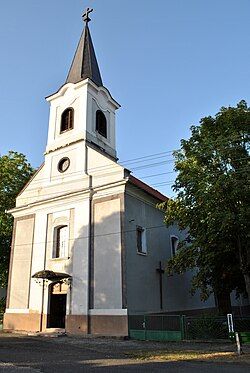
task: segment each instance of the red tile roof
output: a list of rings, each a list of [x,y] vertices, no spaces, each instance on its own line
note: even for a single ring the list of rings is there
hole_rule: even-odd
[[[147,193],[163,202],[167,201],[168,199],[168,197],[167,197],[158,191],[140,180],[135,177],[131,175],[129,177],[129,181],[134,185],[141,189]]]

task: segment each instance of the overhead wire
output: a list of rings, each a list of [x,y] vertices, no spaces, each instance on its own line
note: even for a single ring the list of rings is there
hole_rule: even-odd
[[[95,170],[99,170],[103,173],[99,173],[92,175],[95,179],[102,178],[105,176],[110,176],[116,174],[120,172],[120,169],[112,172],[106,172],[110,169],[114,169],[118,165],[129,163],[134,164],[138,163],[149,162],[159,159],[165,158],[171,156],[174,150],[169,150],[169,151],[147,155],[142,157],[133,158],[123,162],[89,168],[88,172]],[[54,175],[49,177],[36,179],[32,181],[32,185],[40,184],[43,189],[42,180],[51,182],[51,181],[56,183],[51,185],[51,189],[52,188],[57,185],[57,181],[67,183],[67,179],[69,179],[68,183],[72,181],[72,176],[77,176],[82,174],[84,176],[81,181],[89,179],[89,175],[84,174],[83,171],[75,171],[62,176],[60,175]],[[148,163],[142,165],[131,167],[131,172],[138,171],[153,167],[158,167],[174,162],[175,160],[174,158],[163,160],[158,162]],[[179,171],[172,171],[155,174],[143,176],[139,176],[140,179],[143,179],[155,177],[177,172]],[[168,183],[172,183],[174,181],[166,180],[166,181],[151,185],[153,186],[168,185]],[[58,192],[51,192],[48,194],[43,194],[44,197],[49,195],[58,194]],[[26,192],[31,192],[39,188],[31,188]],[[32,196],[26,196],[28,197],[18,198],[20,199],[35,198]],[[237,158],[233,161],[238,161],[244,159],[245,158]],[[66,193],[72,190],[65,190]],[[240,170],[239,172],[244,172],[244,170]],[[241,135],[240,139],[243,140]],[[105,174],[102,172],[105,171]],[[235,172],[239,171],[232,171]]]
[[[27,196],[22,198],[18,197],[19,200],[25,199],[29,199],[29,198],[33,199],[37,197],[43,197],[52,196],[57,194],[61,192],[55,191],[57,192],[52,192],[34,196]],[[175,182],[175,180],[165,180],[163,181],[158,183],[154,183],[150,185],[149,186],[153,187],[167,185],[173,185],[171,184]],[[160,176],[162,175],[175,173],[175,171],[169,171],[171,172],[166,172],[158,174],[149,175],[141,176],[139,180],[143,181],[142,179]],[[239,174],[247,172],[249,168],[247,167],[237,171],[231,170],[227,171],[233,174]],[[63,191],[64,195],[66,193],[79,193],[83,191],[83,189],[76,190],[72,191],[72,188],[67,190],[67,189]],[[38,189],[37,188],[33,188],[29,190],[28,189],[28,193],[33,191]],[[93,187],[97,188],[101,188],[103,186],[101,185],[96,185]],[[106,174],[102,175],[98,175],[98,177],[103,177],[109,175],[109,174]],[[55,184],[50,187],[52,188],[58,186],[58,184]],[[109,173],[114,174],[118,172],[113,172],[115,173]],[[88,178],[87,176],[84,180]],[[88,186],[86,186],[87,190]],[[59,196],[63,196],[61,195],[59,194]],[[118,181],[122,181],[122,178],[121,180]]]
[[[75,171],[77,172],[73,172],[67,173],[68,174],[62,176],[60,175],[55,175],[50,177],[37,179],[37,180],[32,181],[32,184],[40,183],[42,180],[51,181],[57,181],[57,180],[61,181],[70,178],[72,178],[72,174],[76,176],[80,174],[83,174],[83,171]],[[146,164],[141,166],[135,167],[130,170],[131,172],[143,170],[148,168],[161,166],[163,165],[172,163],[175,159],[169,159],[171,160],[166,160],[159,162]],[[116,171],[115,171],[103,174],[104,173],[90,175],[96,178],[104,177],[102,176],[106,175],[109,175],[121,172],[118,170]],[[245,157],[241,157],[243,158],[237,158],[233,160],[235,161],[245,160]],[[87,180],[90,176],[88,175],[83,178]],[[111,169],[113,168],[117,165],[113,165],[108,168]],[[172,173],[178,172],[176,171],[169,171]],[[162,174],[163,176],[164,172],[158,175],[160,176]],[[142,176],[140,176],[140,178],[145,178]],[[150,176],[145,176],[148,177],[152,177]]]
[[[172,156],[174,151],[181,151],[181,149],[173,149],[164,152],[156,153],[126,160],[124,161],[118,161],[118,162],[111,165],[107,165],[107,164],[94,167],[88,168],[88,172],[93,171],[104,170],[106,171],[113,168],[115,164],[116,165],[119,165],[126,168],[126,165],[146,162],[147,161],[151,161],[162,158]],[[154,163],[150,165],[144,165],[135,167],[135,166],[131,168],[131,171],[136,170],[144,169],[145,168],[152,167],[157,164],[155,163],[154,165]],[[75,172],[68,173],[63,178],[70,177],[72,176],[70,175],[82,173],[82,171],[73,171]],[[241,134],[239,137],[235,137],[231,140],[233,141],[242,140],[242,141],[247,139],[243,138]],[[37,182],[38,183],[43,180],[47,180],[49,178],[41,178],[34,181],[33,180],[33,184]],[[170,163],[175,161],[176,159],[174,158],[170,158],[167,163]],[[52,178],[50,179],[59,178],[57,177],[59,176],[55,175],[50,177]],[[163,162],[157,162],[158,165],[163,164],[164,164],[164,160]],[[221,140],[219,140],[218,139],[218,143],[221,143]],[[217,143],[215,140],[213,144]]]
[[[100,169],[100,171],[104,171],[106,172],[109,170],[115,168],[113,167],[122,166],[118,163],[115,163],[111,165],[104,165],[94,168],[88,168],[88,172],[90,172],[94,170]],[[64,174],[63,177],[63,178],[67,178],[73,176],[71,175],[75,175],[83,173],[83,170],[79,170],[81,171],[68,172],[65,176]],[[172,163],[174,161],[173,157],[172,159],[164,161],[164,163],[160,162],[159,162],[152,164],[152,167],[157,164],[163,164],[167,161],[168,163]],[[38,183],[44,180],[48,180],[48,177],[44,178],[40,178],[36,180],[33,181],[33,185],[35,183]],[[62,177],[62,176],[58,175],[54,175],[50,177],[51,180],[59,178],[60,180]],[[136,169],[140,169],[140,167],[144,168],[145,165],[141,165],[143,166],[138,166],[138,168],[132,167],[130,171],[132,171]],[[151,167],[149,164],[146,166]]]
[[[114,235],[128,233],[135,232],[138,230],[135,228],[131,229],[125,230],[118,230],[120,231],[106,233],[89,235],[83,236],[79,236],[75,238],[68,239],[68,241],[74,241],[79,240],[92,238],[109,236]],[[167,226],[164,224],[160,224],[162,225],[148,226],[147,226],[142,227],[146,230],[161,228],[166,228],[167,230]],[[32,245],[37,244],[35,245],[42,244],[49,244],[55,242],[55,240],[50,240],[46,241],[43,241],[33,242]],[[26,242],[28,243],[17,244],[13,245],[16,247],[17,246],[24,246],[29,245],[32,243],[30,242]]]

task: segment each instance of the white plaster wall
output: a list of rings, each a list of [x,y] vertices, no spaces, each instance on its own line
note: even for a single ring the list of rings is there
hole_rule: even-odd
[[[94,309],[117,309],[122,308],[122,286],[121,263],[121,224],[120,215],[121,207],[120,198],[113,199],[94,204],[94,245],[93,249],[94,255]]]
[[[44,269],[44,262],[46,242],[47,218],[46,211],[39,211],[36,213],[35,220],[34,241],[33,246],[32,264],[31,271],[31,276],[35,274],[35,273]],[[33,279],[31,277],[30,284],[30,296],[29,309],[35,312],[41,312],[42,302],[42,283],[38,283]]]
[[[71,292],[68,297],[67,314],[87,314],[88,306],[88,270],[89,266],[88,262],[89,234],[88,228],[89,218],[89,188],[87,188],[89,181],[89,177],[85,175],[85,179],[74,179],[63,181],[59,184],[54,184],[53,181],[41,181],[45,184],[39,188],[31,182],[20,197],[27,197],[28,205],[23,209],[17,210],[14,215],[18,217],[24,214],[36,214],[36,220],[34,238],[34,248],[31,274],[44,269],[44,258],[45,246],[47,251],[46,255],[47,259],[45,268],[56,271],[69,273],[73,278]],[[93,192],[94,198],[101,198],[115,194],[123,193],[125,184],[124,175],[124,169],[116,163],[95,150],[89,148],[88,153],[88,170],[93,172]],[[46,238],[47,215],[52,215],[52,220],[61,217],[69,219],[72,208],[74,211],[74,229],[72,246],[70,250],[69,259],[59,260],[52,260],[52,242],[45,244],[46,240],[48,241],[49,231]],[[42,283],[36,283],[34,279],[31,279],[31,283],[30,308],[31,312],[40,312],[42,305]],[[117,279],[114,285],[114,296],[107,308],[116,309],[121,307],[121,273],[114,274]],[[117,250],[113,264],[120,268],[120,237],[117,242],[115,240],[113,248]],[[43,313],[46,314],[48,310],[48,287],[45,287]],[[109,228],[105,223],[101,230],[109,230],[120,223],[118,214],[114,221],[112,221]],[[53,226],[50,226],[50,241],[51,241]],[[105,166],[103,171],[98,170],[99,165]],[[112,213],[118,212],[119,209],[117,205]],[[82,192],[78,194],[72,194],[78,189]],[[67,193],[66,186],[69,186],[71,193]],[[65,197],[58,199],[55,198],[61,196],[65,193]],[[106,307],[103,303],[97,307]],[[44,174],[44,166],[40,172]],[[99,223],[101,218],[99,214],[98,221]],[[109,173],[105,170],[107,166]],[[40,196],[38,199],[35,193]],[[108,218],[104,214],[103,218]],[[32,204],[33,200],[37,203]],[[44,199],[44,201],[38,201]]]
[[[46,99],[51,103],[50,113],[48,139],[46,150],[46,152],[52,151],[59,147],[64,146],[71,142],[74,142],[80,139],[86,139],[87,132],[93,136],[99,142],[100,139],[96,135],[95,129],[93,125],[95,119],[93,116],[93,99],[97,106],[104,111],[108,111],[109,115],[107,117],[110,137],[108,139],[102,138],[103,146],[107,145],[107,149],[112,148],[115,154],[115,111],[120,105],[114,101],[107,90],[103,87],[98,87],[88,79],[75,84],[69,83],[65,85],[55,94]],[[73,129],[62,134],[60,134],[60,128],[61,116],[64,110],[71,106],[74,110],[74,127]]]
[[[88,229],[89,215],[89,199],[79,202],[75,207],[75,220],[74,233],[75,239],[73,248],[72,263],[73,270],[72,297],[72,306],[71,313],[75,315],[87,314],[88,306],[88,287],[89,265],[88,251],[89,245],[89,233]]]
[[[88,170],[89,174],[93,176],[92,181],[92,186],[97,187],[103,185],[105,185],[119,181],[124,179],[124,168],[111,159],[105,156],[101,153],[91,148],[88,148]],[[109,188],[113,186],[109,185]]]
[[[53,150],[59,147],[64,146],[71,142],[86,138],[86,129],[87,97],[87,84],[75,84],[69,83],[63,87],[59,92],[47,100],[51,103],[50,111],[49,128],[48,135],[48,139],[47,143],[46,152]],[[73,129],[62,134],[60,134],[60,130],[61,116],[64,110],[69,107],[72,107],[74,110],[74,127]]]
[[[92,175],[92,187],[96,188],[104,186],[107,187],[107,184],[119,182],[124,179],[124,168],[108,157],[90,147],[87,148],[87,156],[86,153],[85,143],[83,142],[77,144],[71,145],[48,154],[45,159],[45,164],[32,181],[27,186],[19,196],[16,203],[17,207],[52,199],[67,194],[88,190],[90,181],[89,176]],[[70,167],[66,172],[60,173],[57,168],[58,161],[65,156],[70,157]],[[89,175],[85,174],[85,157],[87,157],[87,170]]]
[[[103,153],[89,148],[89,155],[86,161],[86,138],[90,135],[89,141],[99,145],[109,154],[115,157],[115,110],[120,106],[112,98],[107,90],[102,87],[97,87],[87,79],[76,84],[67,84],[60,89],[59,92],[48,98],[51,106],[49,123],[48,140],[45,156],[45,162],[43,166],[33,179],[26,187],[17,199],[17,207],[59,196],[66,192],[71,193],[88,188],[89,183],[89,179],[86,173],[86,162],[87,160],[89,173],[95,175],[94,185],[98,186],[114,180],[119,179],[119,173],[123,176],[123,168],[118,165]],[[95,128],[95,113],[97,106],[107,113],[108,123],[108,138],[106,139],[96,133]],[[74,128],[60,135],[61,113],[68,107],[73,107],[74,111]],[[60,173],[57,168],[59,160],[64,157],[70,158],[70,167],[66,172]]]
[[[65,148],[59,149],[45,156],[45,163],[42,168],[31,182],[30,182],[17,199],[16,205],[17,207],[47,199],[54,198],[63,194],[86,189],[89,184],[89,178],[85,172],[85,145],[83,141],[81,143],[69,145]],[[63,173],[59,172],[57,167],[59,160],[64,157],[69,157],[70,161],[70,165],[67,171]]]
[[[36,220],[35,241],[32,268],[32,275],[36,272],[44,269],[44,256],[46,248],[46,263],[45,268],[50,270],[67,273],[72,276],[72,282],[71,289],[68,293],[68,301],[67,314],[86,314],[88,306],[88,247],[89,243],[88,236],[89,198],[84,199],[70,202],[70,199],[62,205],[47,206],[46,210],[44,209],[38,212]],[[64,222],[69,224],[70,230],[73,226],[72,236],[73,234],[73,240],[70,236],[69,245],[69,258],[52,258],[53,240],[53,230],[58,219],[64,219]],[[33,311],[41,311],[42,287],[42,282],[38,283],[33,279],[31,281],[31,288],[30,309]],[[47,283],[44,294],[44,304],[43,311],[45,315],[48,310],[48,285]],[[48,225],[48,229],[47,238],[46,237],[46,229]],[[48,217],[48,224],[47,223],[47,215]]]
[[[97,87],[88,80],[74,84],[66,84],[55,94],[47,99],[51,104],[49,125],[48,140],[45,156],[45,163],[31,181],[20,194],[16,204],[17,208],[13,213],[15,217],[21,217],[25,214],[36,214],[36,219],[31,274],[44,269],[44,259],[46,250],[46,261],[45,268],[56,271],[69,273],[72,277],[72,288],[68,300],[67,313],[78,314],[86,314],[88,309],[88,293],[89,259],[88,255],[89,245],[89,221],[90,193],[92,193],[95,199],[122,192],[124,191],[124,169],[102,151],[95,150],[92,145],[85,141],[88,133],[95,139],[100,140],[95,131],[95,121],[94,112],[97,106],[108,113],[108,139],[103,141],[102,147],[109,153],[111,148],[115,155],[115,111],[119,106],[112,98],[107,90],[102,87]],[[55,222],[60,218],[66,219],[71,227],[71,239],[69,258],[59,259],[52,259],[52,234]],[[33,312],[40,312],[42,305],[42,286],[31,279],[30,310]],[[61,113],[68,107],[73,107],[75,113],[74,128],[64,134],[60,134]],[[115,295],[111,305],[107,308],[121,308],[121,275],[119,267],[117,274],[117,284],[113,284]],[[57,168],[59,160],[66,156],[70,158],[70,167],[66,172],[60,173]],[[115,253],[115,262],[118,269],[120,258],[120,238],[114,241]],[[111,225],[119,225],[118,206],[114,205],[112,211],[113,219]],[[44,303],[43,312],[47,314],[48,304],[48,287],[46,287],[44,295]],[[105,222],[102,228],[100,225],[101,232],[110,229]],[[90,184],[90,175],[92,175],[92,184]],[[104,213],[103,218],[109,219]],[[98,219],[102,217],[98,214]]]
[[[30,273],[32,246],[33,237],[34,219],[33,217],[27,219],[21,220],[16,221],[15,240],[13,252],[13,260],[11,276],[10,299],[9,308],[19,309],[17,308],[23,309],[28,308],[29,295]]]
[[[72,277],[72,287],[68,294],[67,314],[72,314],[76,315],[87,314],[88,310],[88,293],[89,259],[88,255],[89,245],[89,192],[78,196],[70,195],[61,200],[52,199],[37,205],[31,205],[25,208],[25,212],[36,215],[35,221],[34,242],[32,260],[31,276],[36,272],[44,269],[44,256],[46,248],[46,263],[45,268],[56,271],[69,273]],[[104,248],[104,262],[95,257],[96,265],[95,273],[99,273],[96,284],[99,288],[98,292],[107,291],[106,303],[97,302],[95,306],[99,309],[120,309],[122,305],[121,280],[121,245],[120,224],[120,200],[116,199],[106,204],[101,204],[96,216],[96,234],[100,236],[95,243],[95,247],[100,249]],[[54,226],[53,223],[62,218],[68,220],[70,227],[72,224],[72,210],[74,211],[73,226],[73,239],[70,244],[69,255],[69,259],[52,259],[52,235]],[[29,308],[31,312],[41,312],[42,302],[42,282],[38,283],[31,278],[30,299]],[[112,195],[116,195],[124,192],[125,185],[125,181],[118,180],[119,182],[112,183],[105,187],[97,189],[93,191],[94,199],[105,198]],[[48,310],[48,286],[45,286],[43,313],[46,314]],[[112,230],[119,233],[107,239],[103,235]],[[15,213],[16,217],[22,216],[24,211],[20,210]],[[112,267],[112,271],[110,271],[110,262]],[[106,276],[107,272],[109,275],[108,279]],[[121,177],[121,173],[117,176]],[[47,226],[48,230],[46,235]]]
[[[88,85],[87,106],[87,139],[94,142],[106,150],[108,154],[113,155],[111,156],[116,157],[116,144],[115,121],[115,111],[118,107],[110,100],[110,96],[106,89],[101,87],[97,89],[92,86],[94,85]],[[98,109],[102,110],[105,114],[107,121],[107,138],[104,137],[98,134],[95,129],[95,116]]]
[[[195,309],[204,309],[214,307],[214,300],[212,295],[205,303],[201,301],[198,294],[191,296],[190,291],[192,272],[188,272],[181,275],[168,276],[166,272],[163,275],[162,281],[163,299],[163,310],[160,309],[159,282],[159,274],[155,271],[159,266],[159,261],[163,262],[161,267],[165,268],[168,260],[171,256],[170,236],[175,235],[180,238],[184,235],[178,230],[177,226],[166,227],[163,222],[164,218],[164,213],[156,208],[157,201],[128,183],[125,201],[125,234],[126,256],[126,276],[128,309],[131,314],[136,313],[159,312],[163,311],[175,314],[176,312]],[[137,225],[146,228],[147,246],[147,256],[137,254],[136,230]]]

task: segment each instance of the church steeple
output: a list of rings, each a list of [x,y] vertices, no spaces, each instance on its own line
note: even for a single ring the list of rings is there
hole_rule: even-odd
[[[79,43],[65,84],[54,94],[46,98],[51,105],[48,139],[46,150],[47,154],[56,152],[67,154],[64,158],[73,158],[68,156],[70,150],[73,143],[82,151],[82,142],[93,147],[106,156],[110,156],[116,160],[115,129],[115,112],[120,106],[112,97],[109,92],[103,85],[94,50],[88,26],[89,19],[89,13],[93,10],[88,8],[82,17],[86,23]],[[73,167],[73,160],[70,165],[72,172],[79,171],[77,167],[81,168],[84,163],[77,161]],[[61,172],[59,162],[57,167],[55,173]]]
[[[86,23],[79,42],[74,58],[67,77],[66,83],[76,83],[80,81],[88,78],[92,80],[97,86],[103,86],[102,80],[96,57],[88,25],[89,20],[90,22],[89,14],[94,9],[87,8],[83,15],[83,19],[85,23]]]

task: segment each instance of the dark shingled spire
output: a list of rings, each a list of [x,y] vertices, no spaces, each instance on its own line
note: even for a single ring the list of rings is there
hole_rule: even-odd
[[[102,86],[103,84],[96,57],[88,25],[89,20],[88,13],[91,11],[89,10],[86,11],[88,12],[83,15],[86,25],[81,36],[74,58],[67,77],[66,83],[76,83],[87,78],[91,79],[97,86]]]

